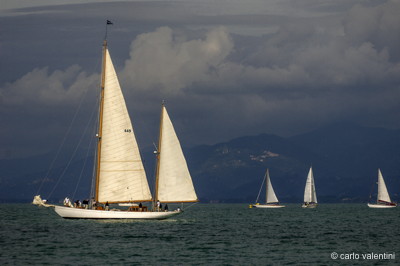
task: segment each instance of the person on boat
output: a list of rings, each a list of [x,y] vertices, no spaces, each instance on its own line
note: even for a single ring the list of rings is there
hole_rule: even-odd
[[[140,211],[144,210],[141,208],[143,207],[141,201],[139,204],[139,211]]]
[[[168,205],[166,204],[164,209],[167,213],[168,211]]]
[[[105,210],[108,211],[109,209],[109,205],[108,200],[105,205]]]
[[[64,202],[64,206],[68,206],[71,207],[71,203],[69,198],[67,197],[65,198],[63,204]]]
[[[160,211],[161,204],[160,201],[157,201],[157,211]]]
[[[82,207],[86,209],[87,209],[89,204],[89,200],[87,199],[86,199],[82,201]]]

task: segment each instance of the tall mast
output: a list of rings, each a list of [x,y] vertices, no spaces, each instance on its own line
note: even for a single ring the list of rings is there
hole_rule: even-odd
[[[155,187],[155,195],[154,199],[156,203],[158,200],[158,192],[159,178],[160,160],[161,147],[162,135],[162,128],[164,109],[164,102],[163,100],[162,104],[160,120],[159,133],[159,139],[157,153],[156,152],[157,160],[156,176]]]
[[[267,167],[266,174],[266,195],[265,202],[268,203],[268,190],[269,176],[269,171]]]
[[[95,200],[98,201],[99,180],[100,172],[100,165],[101,151],[102,135],[103,115],[104,99],[105,77],[106,62],[107,44],[107,40],[105,39],[103,43],[103,57],[102,64],[101,85],[100,105],[99,112],[99,124],[98,133],[97,138],[98,136],[97,155],[96,177],[95,194]]]

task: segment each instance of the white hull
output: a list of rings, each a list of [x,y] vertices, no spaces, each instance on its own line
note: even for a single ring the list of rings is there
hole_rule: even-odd
[[[395,205],[390,205],[376,204],[372,204],[368,203],[368,207],[373,208],[393,208],[397,206]]]
[[[316,208],[317,206],[317,204],[304,204],[303,203],[302,208]]]
[[[110,211],[100,210],[84,209],[67,207],[61,206],[55,206],[55,212],[59,215],[64,218],[75,219],[144,219],[159,220],[166,219],[179,214],[183,212],[181,211],[155,212],[138,212],[124,211],[120,211],[108,210]]]
[[[257,205],[252,205],[252,207],[257,208],[281,208],[285,207],[284,205],[280,205],[276,204],[277,205],[267,204],[259,204]]]

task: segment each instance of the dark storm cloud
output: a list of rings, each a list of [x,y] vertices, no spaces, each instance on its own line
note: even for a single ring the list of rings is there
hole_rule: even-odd
[[[0,55],[8,62],[1,62],[2,82],[0,93],[2,120],[9,127],[0,131],[3,139],[9,140],[13,145],[3,144],[4,150],[16,148],[19,141],[10,141],[21,134],[12,134],[21,130],[24,121],[52,121],[45,129],[61,132],[70,109],[77,105],[86,88],[92,88],[94,96],[98,82],[98,69],[101,38],[104,27],[97,26],[106,17],[118,21],[110,29],[110,51],[120,79],[139,139],[147,145],[157,138],[159,103],[164,99],[184,145],[216,142],[247,134],[257,134],[263,132],[291,135],[326,124],[344,119],[373,126],[398,127],[400,78],[399,52],[400,4],[396,1],[367,2],[363,1],[253,1],[206,2],[198,1],[166,2],[145,2],[79,5],[21,10],[0,18],[5,26],[0,44],[8,50]],[[29,144],[34,139],[42,144],[41,128],[29,122],[33,135],[26,137]],[[28,55],[26,62],[18,52],[29,47],[34,54],[23,52]],[[61,118],[57,122],[45,113],[59,113]],[[41,145],[43,151],[52,148],[46,145]],[[27,38],[24,44],[19,33]],[[37,21],[31,25],[27,21]]]

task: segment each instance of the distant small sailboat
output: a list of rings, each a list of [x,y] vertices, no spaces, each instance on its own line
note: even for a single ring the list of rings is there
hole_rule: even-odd
[[[302,206],[304,208],[313,208],[317,207],[317,202],[316,191],[315,187],[314,178],[312,170],[312,167],[310,167],[310,168],[307,179],[304,194],[304,202]]]
[[[256,204],[253,204],[248,207],[252,208],[280,208],[285,207],[284,205],[280,205],[276,195],[272,186],[269,174],[269,170],[267,169],[266,173],[263,180],[258,196],[256,200]],[[261,191],[263,187],[264,181],[266,184],[266,203],[264,204],[259,204],[258,202]]]
[[[379,168],[378,170],[378,183],[377,181],[378,189],[377,202],[375,203],[368,203],[368,207],[373,208],[393,208],[397,206],[397,204],[391,201],[383,176]]]

